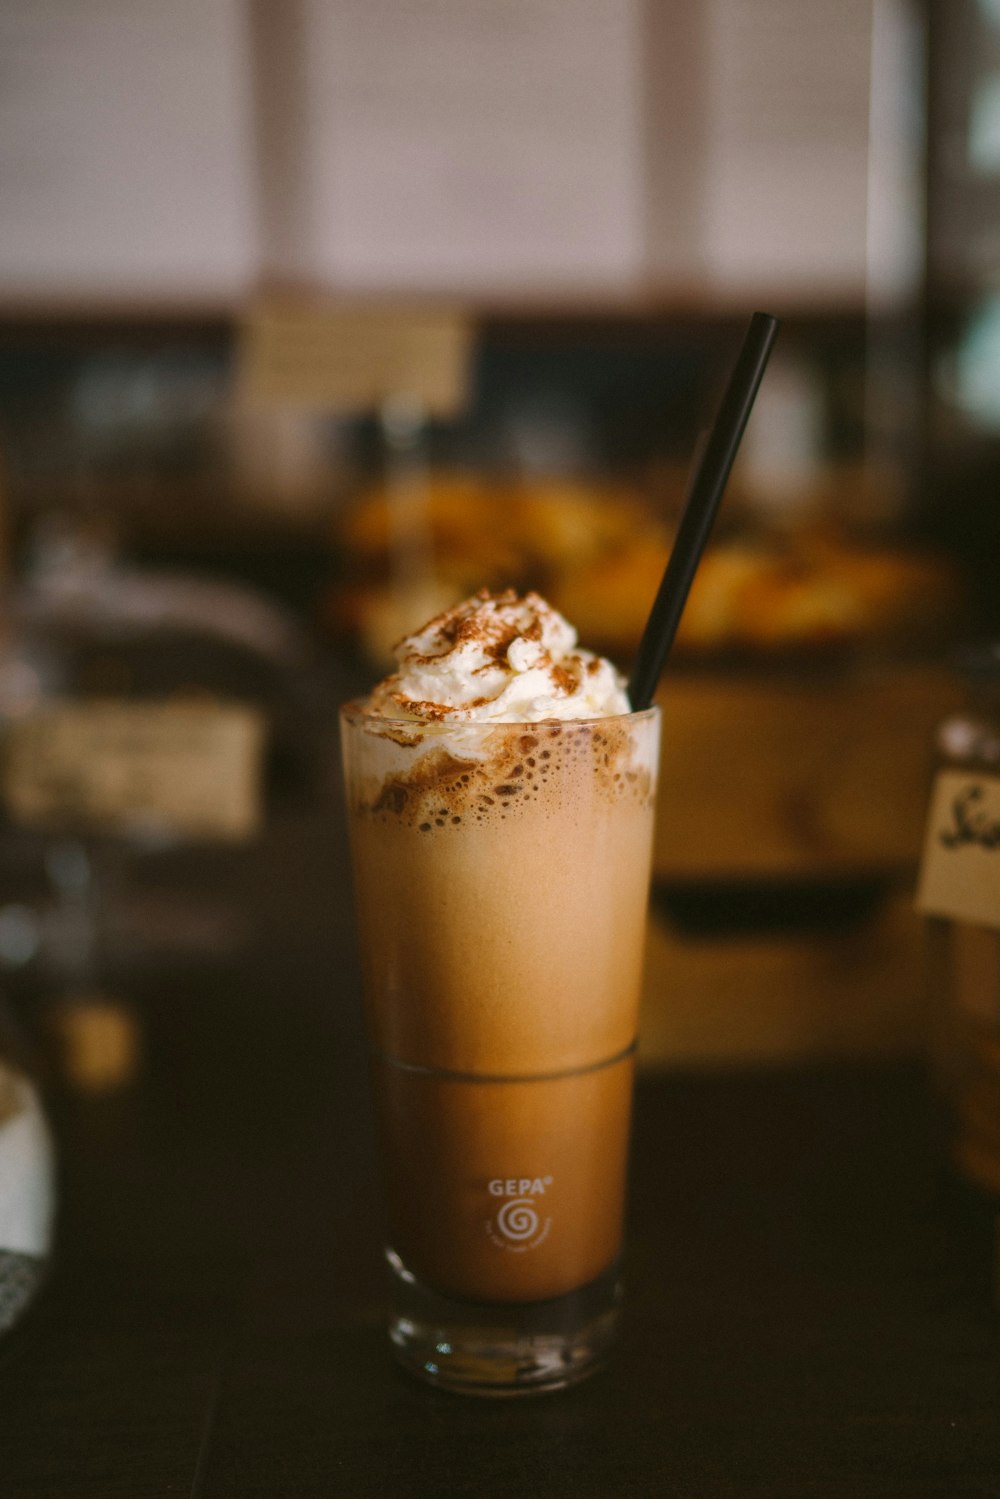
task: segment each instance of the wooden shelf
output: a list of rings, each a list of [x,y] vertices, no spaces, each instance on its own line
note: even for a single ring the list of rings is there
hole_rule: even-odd
[[[864,319],[866,312],[863,292],[816,285],[798,288],[757,286],[716,288],[706,283],[643,288],[626,294],[603,290],[570,293],[541,289],[484,297],[419,293],[344,296],[322,288],[283,288],[275,294],[322,307],[331,304],[362,307],[434,307],[458,312],[485,326],[527,325],[540,331],[581,323],[637,328],[686,322],[741,320],[760,305],[789,320],[825,322],[835,318]],[[138,297],[130,298],[13,296],[0,290],[0,336],[47,331],[135,330],[146,326],[232,329],[251,307],[251,299]]]

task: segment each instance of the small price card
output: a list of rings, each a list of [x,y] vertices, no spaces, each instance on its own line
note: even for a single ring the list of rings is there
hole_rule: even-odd
[[[970,924],[1000,929],[1000,777],[966,771],[945,770],[939,773],[934,784],[926,832],[917,899],[918,907],[927,914],[947,917]]]

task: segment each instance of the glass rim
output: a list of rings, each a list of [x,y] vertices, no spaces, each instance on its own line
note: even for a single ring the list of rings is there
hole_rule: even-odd
[[[520,720],[501,720],[469,718],[428,720],[370,714],[363,707],[370,700],[365,696],[350,699],[340,705],[338,712],[340,718],[353,726],[375,725],[404,734],[441,734],[460,729],[519,729],[526,732],[541,728],[581,728],[599,724],[619,724],[653,719],[661,714],[660,704],[655,703],[646,708],[617,714],[576,718],[553,717],[546,719]]]

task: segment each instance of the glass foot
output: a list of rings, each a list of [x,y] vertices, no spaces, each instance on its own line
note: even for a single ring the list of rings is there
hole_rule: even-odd
[[[420,1284],[392,1249],[386,1250],[391,1292],[390,1337],[398,1360],[406,1369],[434,1385],[461,1393],[490,1397],[524,1396],[561,1390],[589,1376],[603,1365],[616,1338],[621,1302],[621,1289],[617,1264],[595,1281],[556,1299],[527,1303],[475,1303],[452,1300]]]

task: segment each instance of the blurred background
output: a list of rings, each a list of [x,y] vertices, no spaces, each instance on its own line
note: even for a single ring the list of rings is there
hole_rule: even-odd
[[[0,12],[0,483],[2,498],[0,968],[4,990],[74,1087],[115,1088],[177,1052],[176,1013],[184,1003],[189,1046],[217,985],[264,943],[350,942],[334,732],[336,702],[384,672],[392,640],[479,585],[538,586],[595,647],[628,664],[668,552],[691,461],[754,307],[779,314],[784,326],[663,690],[666,729],[644,1043],[647,1066],[919,1051],[928,1031],[925,933],[912,901],[938,725],[965,702],[956,648],[1000,632],[1000,4],[992,0],[151,0],[5,0]]]

